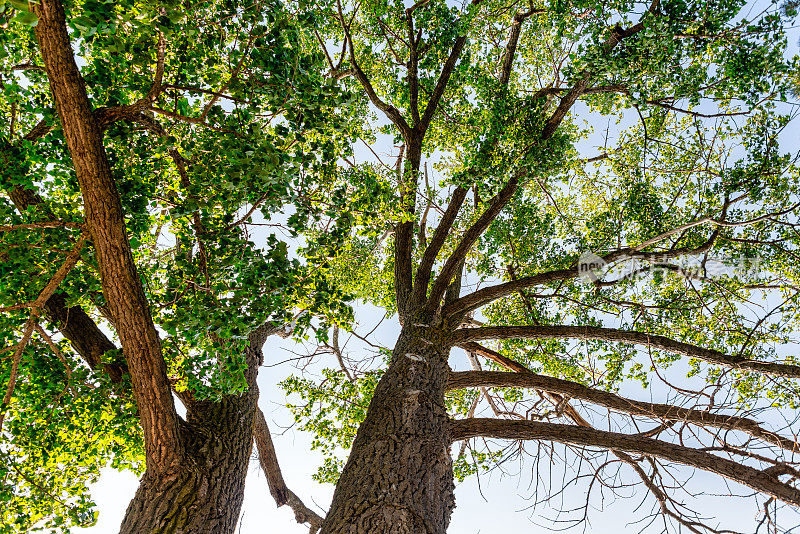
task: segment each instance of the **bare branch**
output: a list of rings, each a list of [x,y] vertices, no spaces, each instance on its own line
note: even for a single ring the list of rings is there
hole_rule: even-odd
[[[655,439],[587,428],[580,426],[517,420],[503,420],[475,418],[455,421],[451,421],[450,430],[451,441],[480,437],[520,440],[544,440],[649,455],[712,472],[796,506],[800,506],[800,491],[789,484],[780,481],[776,475],[718,456],[692,448]]]
[[[315,534],[322,525],[323,519],[315,512],[307,507],[285,484],[278,461],[267,422],[260,408],[255,415],[254,438],[258,452],[260,465],[267,478],[270,492],[279,507],[288,504],[294,512],[298,523],[310,525],[310,534]]]
[[[558,325],[560,326],[513,326],[466,328],[456,330],[453,337],[455,343],[485,339],[553,339],[563,338],[600,340],[641,345],[702,360],[712,364],[743,370],[790,378],[800,378],[800,366],[791,364],[751,360],[738,355],[729,355],[718,351],[679,341],[660,335],[653,335],[643,332],[599,327]]]
[[[714,413],[704,410],[698,410],[671,405],[644,402],[626,398],[601,390],[589,387],[579,383],[529,372],[466,371],[451,373],[447,386],[448,390],[469,387],[522,387],[557,393],[572,398],[580,399],[624,413],[673,421],[681,421],[698,425],[740,431],[778,446],[792,452],[800,452],[800,444],[763,428],[754,420],[747,418]]]

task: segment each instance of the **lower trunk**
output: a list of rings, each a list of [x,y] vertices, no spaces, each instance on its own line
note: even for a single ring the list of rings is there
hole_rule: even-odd
[[[446,532],[454,505],[454,487],[448,435],[447,415],[444,404],[444,391],[449,371],[447,360],[449,349],[434,346],[414,333],[403,330],[395,347],[389,367],[377,386],[365,420],[360,426],[347,463],[336,487],[330,510],[321,529],[322,534],[398,533],[419,533],[442,534]]]
[[[185,436],[187,457],[176,472],[158,477],[146,472],[135,495],[128,508],[120,530],[120,534],[234,534],[242,503],[244,486],[252,447],[254,415],[257,393],[252,391],[239,398],[229,398],[217,403],[194,403],[189,408]]]

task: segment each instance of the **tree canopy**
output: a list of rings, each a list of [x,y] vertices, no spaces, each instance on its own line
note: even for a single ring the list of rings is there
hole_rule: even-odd
[[[592,492],[637,488],[643,515],[668,531],[717,532],[725,518],[705,518],[685,484],[694,467],[735,483],[729,491],[752,501],[755,528],[793,528],[776,520],[773,502],[795,511],[800,504],[797,438],[798,219],[800,178],[796,164],[798,60],[789,53],[788,35],[798,10],[792,3],[703,0],[630,1],[302,2],[242,1],[171,2],[15,1],[0,3],[0,133],[0,333],[4,346],[0,359],[0,532],[59,531],[92,523],[96,515],[86,486],[105,464],[142,473],[142,484],[123,522],[122,532],[233,532],[253,442],[278,505],[289,504],[300,521],[324,532],[445,532],[454,506],[453,483],[514,458],[530,456],[535,470],[555,458],[576,467],[570,484],[537,483],[537,503],[580,488],[566,521],[581,524]],[[328,457],[316,478],[337,485],[329,514],[321,518],[283,483],[254,382],[268,335],[310,337],[334,357],[319,376],[299,374],[282,383],[296,419]],[[400,328],[397,346],[344,354],[339,339],[345,330],[369,340],[353,318],[363,304],[379,306]]]

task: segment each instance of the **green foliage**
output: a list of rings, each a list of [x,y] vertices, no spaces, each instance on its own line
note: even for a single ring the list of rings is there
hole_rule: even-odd
[[[62,362],[42,343],[36,342],[23,353],[21,375],[25,378],[17,383],[14,398],[6,415],[4,441],[0,447],[0,495],[3,505],[0,509],[0,533],[30,532],[44,530],[51,532],[74,525],[89,526],[95,522],[97,512],[85,486],[99,479],[99,467],[108,464],[117,469],[131,469],[140,474],[144,469],[144,457],[136,408],[130,393],[93,375],[72,356]],[[3,368],[0,377],[5,385],[8,378],[7,368]],[[60,343],[64,355],[70,354],[66,344]],[[6,345],[15,340],[6,338]]]
[[[345,10],[358,63],[380,98],[397,109],[411,126],[423,112],[458,34],[468,38],[422,144],[423,158],[414,213],[401,213],[400,186],[371,194],[374,203],[365,229],[352,231],[341,254],[331,264],[333,276],[351,295],[395,312],[393,245],[382,233],[395,222],[414,221],[414,265],[425,250],[420,228],[431,205],[442,213],[456,184],[471,191],[438,257],[433,274],[511,176],[524,175],[524,182],[467,256],[464,294],[478,282],[485,285],[550,271],[574,269],[582,252],[628,251],[598,274],[605,283],[592,284],[576,277],[518,292],[481,309],[475,316],[490,325],[580,325],[622,328],[657,334],[757,360],[783,358],[797,321],[795,206],[800,198],[797,169],[780,138],[789,127],[791,109],[781,103],[797,86],[798,59],[786,57],[786,30],[796,13],[791,3],[754,5],[738,0],[663,1],[658,3],[571,1],[535,2],[524,23],[507,88],[499,83],[499,71],[517,5],[498,1],[472,3],[464,7],[439,2],[419,3],[411,10],[397,2],[373,0],[355,11]],[[677,355],[611,341],[506,340],[491,347],[538,372],[613,391],[630,382],[648,388],[667,368],[712,383],[719,380],[739,393],[736,406],[796,406],[798,392],[789,383],[682,362]],[[294,412],[328,451],[344,444],[326,430],[341,423],[332,407],[345,403],[327,392],[324,409]],[[574,84],[587,75],[591,80],[588,90],[546,143],[538,140],[545,123]],[[495,450],[473,450],[454,461],[459,480],[502,458]],[[363,163],[348,171],[368,182],[398,183],[410,173],[394,173],[378,163]],[[337,6],[322,2],[318,20],[333,43],[343,39]],[[365,128],[368,141],[387,133],[397,145],[408,141],[379,112]],[[448,409],[452,416],[467,416],[477,391],[449,392]],[[410,75],[412,56],[407,40],[410,22],[419,33],[417,48],[418,104],[414,105]],[[520,390],[488,390],[491,394],[524,411],[537,405]],[[640,29],[610,51],[606,45],[611,35],[642,23]],[[292,392],[329,391],[324,380],[295,383]],[[720,217],[753,223],[727,226],[711,224]],[[695,254],[673,254],[699,248],[713,236],[713,245]],[[354,76],[344,80],[355,93],[363,88]],[[336,474],[337,460],[328,460],[322,471]],[[776,224],[774,213],[787,215],[787,223]],[[780,302],[780,313],[768,314],[774,303]],[[426,219],[428,239],[435,223]],[[345,57],[341,69],[354,66]]]
[[[313,324],[323,341],[328,325],[351,325],[353,298],[395,312],[393,229],[399,221],[414,224],[413,260],[418,262],[455,185],[471,191],[436,261],[433,274],[511,176],[524,177],[510,204],[489,226],[465,259],[465,280],[487,284],[574,266],[583,252],[628,251],[600,272],[603,284],[570,279],[515,294],[482,309],[477,317],[491,325],[603,325],[659,334],[756,359],[777,357],[798,327],[795,227],[775,222],[775,214],[788,214],[800,197],[797,169],[779,139],[791,120],[780,101],[797,92],[798,60],[785,58],[787,25],[797,6],[767,2],[760,11],[739,0],[665,0],[655,3],[543,0],[530,4],[506,86],[499,79],[510,24],[519,4],[495,0],[458,4],[432,1],[409,6],[397,0],[369,0],[352,13],[347,3],[235,0],[168,2],[75,0],[65,4],[75,54],[93,107],[135,106],[156,92],[135,118],[109,124],[103,138],[125,212],[129,238],[176,390],[211,400],[244,390],[243,355],[251,331],[265,322],[294,324],[299,337]],[[104,465],[141,470],[141,443],[128,383],[112,385],[87,367],[57,332],[58,325],[43,323],[65,357],[59,358],[37,333],[22,355],[19,380],[5,414],[0,456],[0,532],[63,531],[95,521],[86,486]],[[29,225],[0,232],[0,305],[3,348],[14,348],[29,313],[13,307],[35,300],[81,235],[82,199],[34,38],[33,2],[0,0],[0,187],[0,226]],[[500,342],[493,348],[539,372],[612,391],[631,380],[648,386],[660,370],[675,366],[677,356],[604,341],[533,340]],[[325,369],[319,379],[292,377],[281,386],[303,402],[288,406],[326,459],[315,478],[334,483],[382,371],[376,368],[349,381],[343,372]],[[396,168],[360,157],[355,140],[409,142],[369,103],[349,51],[375,91],[414,127],[419,126],[457,37],[468,37],[421,143],[425,166],[413,170],[407,160]],[[112,333],[90,242],[58,291]],[[688,374],[709,381],[730,380],[742,405],[796,406],[792,385],[740,373],[732,377],[693,362]],[[454,461],[459,480],[501,460],[499,451],[470,449]],[[591,83],[552,137],[540,136],[566,94],[583,78]],[[478,391],[450,393],[447,407],[454,417],[468,414]],[[697,249],[714,235],[714,243],[689,265],[664,265],[672,252]],[[533,408],[520,390],[489,390],[503,402]],[[25,188],[43,201],[21,211],[8,199]],[[355,45],[337,58],[327,52],[344,41],[343,19]],[[610,50],[610,37],[639,24],[641,29]],[[715,265],[745,266],[759,262],[758,268],[710,274]],[[780,314],[753,313],[777,297],[781,302]],[[0,359],[0,383],[8,383],[12,359]],[[163,49],[163,84],[153,84]],[[721,212],[730,221],[751,221],[741,225],[718,224]],[[418,171],[417,192],[405,189]],[[419,91],[408,81],[413,67]],[[413,58],[408,37],[418,40]]]
[[[199,399],[214,399],[244,391],[244,355],[250,331],[266,322],[294,324],[299,337],[312,322],[347,322],[351,314],[344,292],[332,284],[327,259],[362,215],[341,187],[337,158],[347,154],[361,111],[346,105],[354,96],[324,72],[325,59],[315,44],[313,17],[277,2],[233,1],[173,2],[78,0],[64,5],[74,50],[93,108],[135,105],[153,89],[156,94],[136,118],[113,122],[105,131],[104,142],[125,213],[128,236],[162,342],[172,384]],[[12,401],[5,407],[0,452],[0,532],[67,531],[71,525],[88,526],[97,518],[86,486],[97,478],[101,466],[141,469],[141,437],[128,383],[110,385],[102,371],[91,372],[53,325],[41,319],[67,359],[61,365],[37,333],[24,353]],[[66,227],[24,228],[0,232],[0,307],[12,307],[35,300],[80,237],[83,220],[80,193],[33,34],[36,19],[27,2],[0,2],[0,187],[0,226],[31,225],[59,220]],[[80,261],[58,288],[69,306],[79,306],[108,332],[112,332],[91,243],[82,249]],[[29,313],[23,308],[1,316],[2,348],[14,349]],[[333,221],[331,232],[317,231],[304,247],[296,247],[301,235],[323,217]],[[27,188],[38,200],[22,212],[10,202],[13,192]],[[0,359],[0,384],[7,385],[12,361]],[[153,86],[161,49],[164,57],[162,86]]]
[[[302,423],[299,429],[313,434],[312,449],[319,449],[326,457],[324,463],[313,477],[317,481],[335,484],[345,463],[341,453],[349,450],[359,425],[364,420],[370,400],[380,378],[383,374],[383,370],[369,371],[351,381],[345,376],[344,372],[330,369],[323,369],[320,382],[306,378],[293,376],[279,383],[287,394],[297,394],[305,404],[286,404],[294,415],[296,423]]]

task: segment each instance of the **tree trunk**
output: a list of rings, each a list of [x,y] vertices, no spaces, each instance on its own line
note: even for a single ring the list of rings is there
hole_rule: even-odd
[[[246,353],[248,390],[240,396],[227,396],[217,402],[200,402],[187,399],[187,421],[182,421],[176,411],[159,340],[129,243],[120,200],[103,143],[102,132],[98,125],[73,53],[61,0],[39,0],[34,7],[38,18],[35,33],[66,141],[79,183],[84,205],[84,214],[98,261],[103,290],[127,362],[143,432],[146,456],[146,470],[121,526],[122,534],[233,534],[242,504],[244,483],[252,447],[254,418],[258,396],[256,377],[264,339],[274,328],[260,328],[250,336],[250,345]],[[82,337],[83,331],[70,330],[77,337]]]
[[[162,356],[160,343],[129,243],[120,200],[105,151],[101,132],[93,116],[83,79],[77,66],[67,30],[64,8],[60,0],[42,0],[36,4],[35,12],[38,17],[35,34],[67,145],[79,183],[84,205],[84,216],[92,239],[101,277],[103,293],[110,309],[130,372],[144,437],[148,468],[164,473],[174,472],[181,463],[179,424],[166,374],[166,365]]]
[[[135,495],[128,508],[120,530],[120,534],[156,533],[161,534],[234,534],[243,498],[243,492],[252,446],[254,416],[258,390],[252,387],[250,392],[238,398],[227,398],[220,402],[193,403],[188,411],[184,435],[186,457],[177,470],[161,475],[146,472]]]
[[[347,463],[336,487],[332,504],[321,530],[322,534],[347,533],[418,533],[441,534],[446,532],[454,505],[454,486],[448,436],[448,421],[444,403],[444,393],[449,371],[447,360],[450,348],[432,344],[411,327],[405,326],[395,347],[389,367],[377,386],[365,420],[360,426]]]

